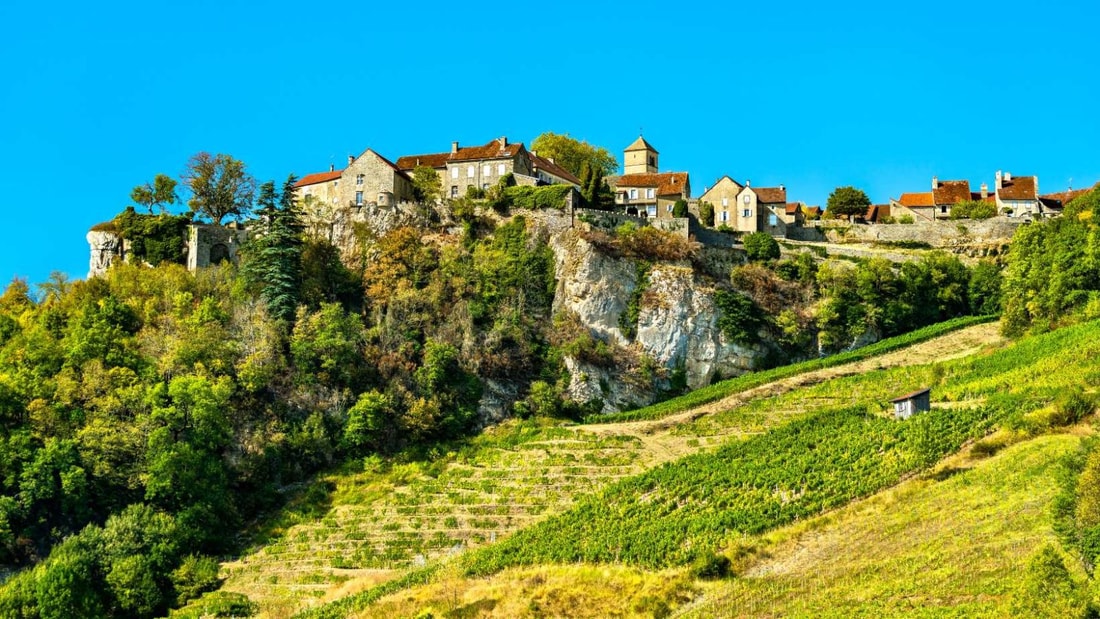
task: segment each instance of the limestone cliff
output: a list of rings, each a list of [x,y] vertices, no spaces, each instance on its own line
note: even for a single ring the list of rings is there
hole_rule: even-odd
[[[114,261],[122,255],[122,240],[115,231],[106,228],[106,224],[100,224],[89,231],[86,236],[90,249],[90,258],[88,278],[96,277],[103,275]]]

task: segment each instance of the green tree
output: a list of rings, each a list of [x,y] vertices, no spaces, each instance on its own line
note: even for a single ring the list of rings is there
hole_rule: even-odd
[[[442,197],[442,182],[438,173],[433,167],[420,165],[416,167],[413,172],[412,178],[414,195],[419,202],[430,203],[438,202]]]
[[[343,437],[344,448],[357,451],[367,448],[382,448],[388,445],[393,436],[395,415],[393,401],[390,397],[373,389],[360,395],[356,404],[349,409]]]
[[[582,172],[584,164],[588,163],[592,172],[601,177],[613,174],[618,170],[618,160],[605,148],[592,145],[585,141],[579,141],[566,134],[556,134],[552,132],[544,132],[534,139],[531,144],[531,150],[537,152],[539,156],[554,159],[555,163],[575,175],[579,177]]]
[[[750,260],[757,261],[763,261],[780,258],[780,247],[777,241],[769,234],[765,232],[755,232],[745,236],[743,239],[745,250]]]
[[[955,204],[951,208],[950,219],[987,219],[996,215],[996,204],[991,202],[976,200],[966,200]]]
[[[989,315],[1000,314],[1002,307],[1002,293],[1003,277],[1001,268],[994,262],[987,260],[983,260],[972,269],[968,292],[971,313],[977,315]]]
[[[869,198],[862,190],[849,186],[835,188],[828,198],[826,210],[834,216],[847,216],[850,221],[853,216],[865,214],[871,203]]]
[[[715,219],[715,212],[713,204],[706,201],[700,201],[699,206],[700,220],[703,225],[709,227],[713,227]]]
[[[144,207],[152,214],[154,205],[159,207],[161,212],[166,212],[168,205],[174,205],[180,201],[176,193],[177,181],[164,174],[157,174],[152,183],[147,183],[134,187],[131,193],[131,198],[135,203]]]
[[[220,224],[223,218],[228,216],[241,217],[247,215],[250,209],[255,192],[255,180],[248,172],[244,163],[226,154],[211,155],[205,152],[200,152],[190,158],[182,178],[192,194],[188,204],[192,212],[209,218],[216,224]]]
[[[688,205],[686,201],[682,199],[678,199],[674,204],[672,213],[673,217],[682,218],[688,216]]]
[[[301,213],[296,203],[294,192],[295,177],[291,175],[284,184],[278,207],[274,206],[276,194],[273,181],[266,182],[260,187],[259,210],[261,217],[258,234],[253,237],[244,271],[246,279],[259,288],[260,296],[265,302],[270,315],[287,323],[293,321],[301,297],[302,283],[303,226]]]

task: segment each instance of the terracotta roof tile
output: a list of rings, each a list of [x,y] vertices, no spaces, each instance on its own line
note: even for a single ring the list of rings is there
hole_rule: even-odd
[[[789,215],[793,215],[797,214],[801,205],[800,203],[787,203],[785,206],[785,213]]]
[[[786,191],[785,187],[751,187],[757,196],[758,202],[766,204],[786,203]]]
[[[903,193],[897,201],[904,206],[909,207],[934,207],[935,205],[932,192],[924,192],[920,193]]]
[[[1003,200],[1037,200],[1037,179],[1033,176],[1025,176],[1023,177],[1013,177],[1011,181],[1007,180],[1002,182],[1002,187],[999,192],[999,197]]]
[[[952,205],[970,199],[970,188],[969,181],[965,180],[959,180],[955,181],[938,181],[933,191],[933,200],[935,205]]]
[[[333,171],[330,171],[305,175],[294,184],[296,188],[335,180],[340,178],[343,170],[337,170]]]
[[[400,157],[395,165],[402,170],[411,170],[421,165],[437,168],[445,167],[449,162],[511,158],[523,151],[525,146],[521,143],[509,143],[503,146],[500,140],[493,140],[483,146],[461,147],[454,153],[449,152],[406,156]]]
[[[804,213],[809,217],[814,218],[818,218],[822,215],[823,209],[819,206],[812,206],[804,208]]]
[[[870,205],[864,216],[864,220],[868,222],[877,222],[883,218],[890,216],[891,212],[890,205],[887,204]]]
[[[672,172],[668,173],[644,173],[623,175],[618,180],[617,187],[656,187],[658,196],[685,195],[689,192],[689,175],[685,172]]]
[[[536,168],[541,169],[549,173],[564,179],[573,184],[580,185],[581,181],[571,173],[554,162],[547,158],[541,157],[534,153],[529,153],[532,165]]]
[[[1047,194],[1040,196],[1040,200],[1044,201],[1044,206],[1055,208],[1063,208],[1067,205],[1074,199],[1091,191],[1093,189],[1080,189],[1076,190],[1069,190],[1062,192]]]

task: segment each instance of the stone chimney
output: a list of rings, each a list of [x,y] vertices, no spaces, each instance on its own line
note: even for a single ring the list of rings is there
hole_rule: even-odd
[[[1010,182],[1012,181],[1012,177],[1011,173],[1006,171],[1004,175],[1004,182]]]
[[[459,149],[459,142],[457,141],[453,141],[452,143],[451,154],[457,154],[457,153]]]
[[[355,156],[353,155],[348,155],[348,166],[350,166],[354,163],[355,159]]]
[[[933,176],[932,179],[932,189],[933,191],[937,189],[939,185],[937,176]]]
[[[784,184],[780,184],[779,187],[780,191],[785,191],[785,186]]]
[[[980,186],[980,191],[981,199],[984,200],[988,198],[988,186],[984,181]]]
[[[750,187],[751,185],[751,180],[747,179],[746,178],[745,187]]]
[[[1002,171],[998,170],[995,175],[995,190],[999,191],[999,190],[1003,188],[1003,175]]]
[[[334,164],[330,163],[330,172],[333,172],[334,170]]]
[[[500,145],[501,150],[505,149],[508,145],[507,139],[506,136],[503,136],[497,139]]]

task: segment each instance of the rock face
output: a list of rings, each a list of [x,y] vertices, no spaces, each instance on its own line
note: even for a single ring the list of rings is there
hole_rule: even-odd
[[[708,384],[717,377],[730,377],[747,371],[768,351],[740,346],[728,341],[717,325],[719,313],[714,301],[714,288],[688,265],[658,264],[649,271],[647,291],[643,294],[635,338],[631,342],[620,326],[620,318],[639,283],[634,260],[607,256],[587,242],[573,229],[551,236],[551,244],[557,260],[557,288],[554,303],[554,312],[570,311],[596,336],[650,357],[670,373],[683,370],[688,386],[694,389]],[[606,412],[652,402],[655,395],[652,384],[645,384],[625,368],[603,368],[568,358],[565,363],[572,377],[569,393],[573,399],[583,402],[596,398],[604,400]]]
[[[103,275],[114,261],[122,257],[122,239],[112,231],[93,229],[87,233],[86,238],[90,247],[90,260],[88,278],[97,277]]]

